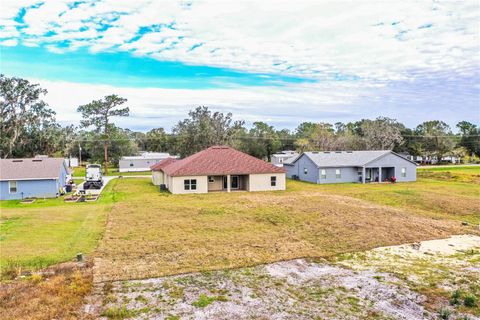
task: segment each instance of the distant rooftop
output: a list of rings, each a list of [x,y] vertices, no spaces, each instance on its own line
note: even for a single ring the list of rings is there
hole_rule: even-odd
[[[306,152],[302,153],[307,156],[318,166],[362,166],[382,156],[393,152],[389,150],[372,150],[370,151],[318,151]],[[298,157],[289,163],[295,162],[299,157]]]
[[[151,159],[162,159],[166,158],[171,157],[169,153],[153,152],[144,152],[140,154],[142,155],[136,156],[125,156],[120,159],[125,160],[132,160]]]

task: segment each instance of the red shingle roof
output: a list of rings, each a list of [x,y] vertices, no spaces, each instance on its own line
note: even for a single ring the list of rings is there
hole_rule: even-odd
[[[159,171],[168,165],[176,161],[176,159],[174,158],[166,158],[151,166],[150,167],[151,170],[154,171]]]
[[[213,146],[204,150],[194,154],[184,159],[176,161],[162,168],[162,171],[171,176],[186,176],[238,174],[238,175],[247,174],[276,173],[285,173],[284,169],[234,149],[227,146]]]

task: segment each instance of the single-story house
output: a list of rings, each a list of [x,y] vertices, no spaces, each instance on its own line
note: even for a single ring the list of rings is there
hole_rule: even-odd
[[[11,159],[0,159],[0,200],[10,200],[37,197],[35,198],[50,198],[58,196],[66,183],[68,172],[68,168],[63,158],[43,158]]]
[[[228,192],[241,190],[248,191],[262,191],[285,190],[286,186],[286,177],[284,169],[239,151],[227,146],[213,146],[181,160],[164,160],[157,165],[152,167],[153,175],[157,175],[157,178],[152,177],[153,182],[163,184],[171,193],[176,194],[219,192],[223,191]]]
[[[279,167],[283,167],[283,163],[288,163],[296,158],[299,154],[295,151],[289,150],[285,150],[275,154],[271,155],[271,163]]]
[[[172,157],[169,153],[159,153],[145,152],[138,156],[128,156],[122,157],[119,161],[119,172],[132,172],[149,171],[151,166],[155,164],[164,159]]]
[[[365,183],[391,180],[394,176],[397,182],[416,181],[416,163],[403,157],[392,151],[386,150],[380,151],[330,151],[308,152],[303,153],[290,163],[283,165],[287,173],[287,177],[320,184],[325,183],[335,183],[358,182]]]

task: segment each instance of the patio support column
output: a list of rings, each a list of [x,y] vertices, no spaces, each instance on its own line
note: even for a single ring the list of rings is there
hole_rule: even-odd
[[[362,167],[362,183],[365,184],[366,178],[366,168],[364,167]]]
[[[382,167],[379,167],[378,170],[379,177],[378,181],[381,182],[382,182]]]
[[[229,175],[227,175],[227,192],[231,192],[231,176]]]

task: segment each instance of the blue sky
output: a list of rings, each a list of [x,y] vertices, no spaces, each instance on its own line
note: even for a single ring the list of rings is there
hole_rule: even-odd
[[[161,127],[170,128],[197,105],[206,105],[215,110],[230,112],[249,123],[262,120],[279,127],[293,128],[302,121],[343,122],[388,115],[412,127],[425,120],[442,119],[453,127],[460,120],[480,123],[480,87],[479,62],[480,38],[478,28],[480,9],[477,1],[448,2],[438,1],[384,1],[380,2],[362,1],[260,1],[113,1],[62,1],[5,0],[0,13],[0,72],[10,76],[20,76],[39,83],[50,92],[45,99],[57,113],[57,118],[63,123],[78,124],[79,116],[75,111],[77,106],[111,93],[117,93],[127,98],[131,111],[131,120],[119,119],[117,124],[139,130]]]

